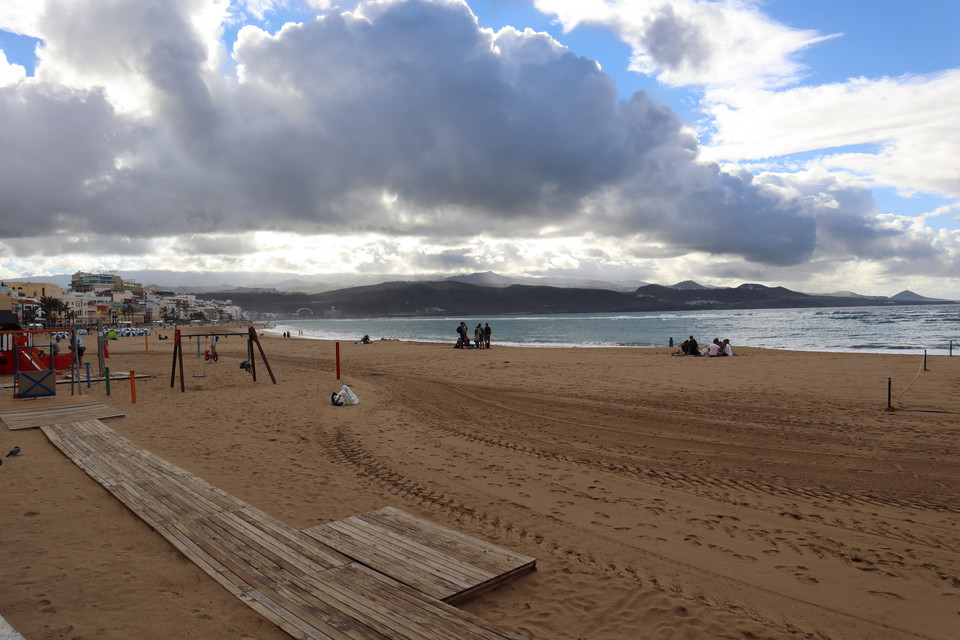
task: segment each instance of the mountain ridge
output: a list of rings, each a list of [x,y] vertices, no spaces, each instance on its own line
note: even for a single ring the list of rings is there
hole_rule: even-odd
[[[729,309],[746,309],[941,304],[958,304],[954,301],[927,298],[908,291],[902,292],[895,297],[865,296],[844,297],[810,294],[753,283],[744,283],[737,287],[697,288],[688,283],[682,289],[667,285],[645,284],[630,292],[599,288],[585,288],[519,284],[479,285],[454,279],[435,281],[393,281],[314,293],[294,292],[252,293],[241,291],[196,294],[203,298],[219,298],[224,295],[230,296],[231,302],[252,313],[292,316],[298,314],[325,317],[407,317],[418,316],[595,313]]]

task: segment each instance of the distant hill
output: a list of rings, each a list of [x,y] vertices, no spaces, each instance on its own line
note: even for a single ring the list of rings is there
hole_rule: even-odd
[[[805,294],[784,288],[749,283],[733,288],[680,288],[651,284],[642,286],[629,293],[599,288],[584,288],[512,284],[505,286],[485,286],[449,279],[440,281],[392,282],[315,293],[293,292],[288,293],[235,291],[229,292],[230,300],[248,312],[329,317],[467,316],[533,313],[612,313],[701,309],[744,309],[937,304],[951,302],[899,294],[900,298],[820,295]],[[197,295],[209,298],[223,297],[224,292]]]
[[[687,290],[701,290],[709,288],[696,282],[691,280],[688,280],[672,285],[672,288],[676,289]]]
[[[944,300],[926,297],[915,293],[909,290],[905,290],[891,296],[891,300],[907,302],[948,302]]]
[[[561,277],[507,277],[489,271],[487,272],[453,276],[445,279],[449,281],[453,281],[484,286],[506,287],[517,284],[536,286],[547,286],[565,288],[590,288],[629,292],[647,283],[637,281],[626,283],[614,283],[598,280]]]

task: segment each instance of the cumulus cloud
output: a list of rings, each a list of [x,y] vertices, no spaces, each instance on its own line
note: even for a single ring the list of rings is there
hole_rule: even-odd
[[[870,222],[872,199],[864,189],[796,183],[770,175],[759,176],[704,160],[696,137],[671,109],[642,92],[620,102],[616,86],[594,61],[575,55],[546,34],[508,27],[496,32],[480,28],[468,6],[460,0],[361,3],[353,12],[332,8],[310,19],[271,31],[247,24],[232,45],[232,64],[223,65],[226,48],[217,39],[232,11],[225,2],[48,0],[35,29],[44,36],[36,75],[0,89],[0,140],[9,152],[0,157],[0,237],[28,239],[53,230],[62,237],[122,239],[129,246],[188,265],[190,254],[205,268],[297,268],[296,253],[335,252],[324,238],[361,238],[337,248],[339,261],[356,270],[462,269],[524,264],[528,272],[546,264],[558,269],[651,266],[650,256],[711,256],[758,265],[799,265],[825,253],[872,258],[906,232]],[[709,73],[718,51],[714,25],[687,14],[681,2],[669,11],[653,4],[640,24],[647,53],[675,79]],[[248,1],[241,8],[250,13],[267,13],[275,3]],[[814,34],[794,34],[794,50]]]
[[[565,29],[570,30],[582,24],[598,25],[608,28],[633,49],[632,70],[655,76],[662,82],[675,86],[692,85],[731,86],[747,83],[752,86],[778,86],[798,77],[806,70],[797,59],[798,52],[835,35],[822,35],[815,31],[790,28],[771,19],[762,12],[760,3],[747,0],[723,0],[718,2],[703,0],[597,0],[588,3],[577,0],[535,0],[536,7],[546,13],[555,15]]]
[[[22,80],[26,77],[26,70],[22,65],[10,63],[7,59],[6,54],[0,49],[0,87],[18,84]]]

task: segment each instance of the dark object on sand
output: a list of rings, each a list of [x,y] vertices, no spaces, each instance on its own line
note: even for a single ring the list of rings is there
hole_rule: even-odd
[[[20,452],[21,451],[19,446],[15,446],[11,451],[7,453],[5,457],[17,456]]]

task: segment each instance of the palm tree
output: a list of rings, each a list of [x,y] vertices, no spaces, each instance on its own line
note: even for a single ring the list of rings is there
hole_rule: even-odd
[[[47,321],[47,326],[55,324],[59,314],[68,310],[68,306],[59,298],[51,296],[40,296],[40,306]]]

